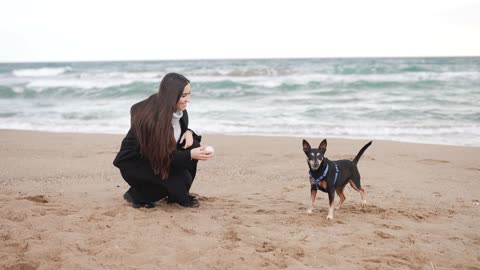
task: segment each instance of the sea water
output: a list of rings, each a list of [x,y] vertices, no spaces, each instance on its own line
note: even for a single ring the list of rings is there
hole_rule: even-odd
[[[38,130],[60,132],[113,133],[124,134],[130,127],[130,106],[157,91],[162,77],[169,72],[181,73],[191,81],[191,102],[187,107],[190,118],[190,127],[199,133],[210,134],[264,135],[329,138],[334,137],[371,140],[378,139],[426,143],[480,146],[480,57],[453,57],[449,58],[368,58],[282,59],[160,61],[76,62],[48,63],[0,63],[0,129]]]

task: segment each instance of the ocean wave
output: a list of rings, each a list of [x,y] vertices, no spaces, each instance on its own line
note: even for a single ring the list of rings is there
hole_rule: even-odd
[[[222,77],[195,77],[191,78],[192,82],[206,83],[213,82],[223,82],[227,81],[242,84],[246,84],[272,88],[279,87],[283,87],[289,89],[306,86],[311,87],[322,85],[341,84],[347,83],[352,85],[356,84],[368,86],[370,84],[374,87],[387,87],[391,85],[397,85],[407,83],[441,83],[459,81],[477,83],[480,79],[480,72],[443,72],[439,73],[429,72],[409,72],[405,73],[375,74],[327,74],[323,73],[297,74],[293,74],[281,76],[268,77],[262,76],[247,78],[238,78],[226,76]]]
[[[14,88],[0,85],[0,98],[10,98],[16,96],[17,92],[12,89]]]
[[[192,128],[204,133],[330,137],[344,137],[411,141],[428,143],[443,142],[454,144],[480,145],[480,111],[478,107],[480,96],[480,58],[456,59],[357,59],[258,60],[121,62],[0,64],[0,128],[27,129],[53,131],[94,132],[112,132],[125,133],[130,126],[129,111],[131,105],[158,91],[158,87],[163,76],[168,72],[180,72],[192,81],[192,103],[188,106]]]
[[[47,83],[51,86],[45,87],[46,83],[42,82],[38,85],[34,84],[33,85],[29,84],[23,87],[21,86],[0,86],[0,98],[8,99],[11,98],[43,98],[80,98],[84,99],[109,98],[136,97],[146,97],[158,91],[158,87],[156,83],[138,82],[126,82],[123,84],[114,83],[108,84],[90,84],[83,82],[65,84],[52,81]]]
[[[50,79],[44,79],[40,80],[34,80],[28,83],[26,87],[39,90],[39,92],[45,89],[54,88],[64,87],[71,88],[90,89],[95,88],[105,88],[125,85],[133,83],[133,80],[129,80],[125,79],[121,80],[104,80],[100,79],[98,80],[72,79],[64,79],[60,80]]]
[[[244,68],[240,69],[226,69],[201,71],[197,72],[192,72],[192,75],[197,76],[217,76],[238,77],[247,77],[270,76],[281,76],[286,75],[291,73],[286,70],[277,68]]]
[[[119,80],[126,79],[134,81],[144,81],[142,80],[151,81],[156,81],[160,82],[161,78],[165,75],[163,73],[151,72],[125,72],[113,71],[105,72],[103,71],[93,72],[83,72],[72,74],[74,78],[79,78],[83,80],[91,80],[95,81],[102,80]]]
[[[375,88],[387,88],[409,87],[413,88],[436,87],[440,85],[466,86],[470,88],[470,84],[477,84],[480,80],[480,72],[469,71],[467,72],[413,72],[386,74],[324,74],[320,73],[298,74],[293,74],[277,76],[265,76],[237,77],[228,75],[218,76],[189,76],[193,86],[202,89],[206,88],[219,89],[248,89],[255,87],[260,89],[267,88],[283,90],[316,89],[328,87]],[[62,87],[89,89],[96,88],[98,89],[126,85],[136,82],[154,83],[158,86],[164,74],[160,72],[123,72],[112,71],[95,73],[89,72],[73,72],[57,76],[7,77],[0,77],[0,85],[18,85],[36,89],[40,91],[47,88]]]
[[[409,66],[403,67],[398,70],[401,72],[430,72],[433,70],[424,67],[413,65],[414,66]]]
[[[70,71],[73,69],[69,66],[64,66],[66,67],[53,68],[47,67],[32,69],[20,69],[14,70],[13,69],[12,74],[17,77],[52,77],[57,76],[63,74],[68,71]]]

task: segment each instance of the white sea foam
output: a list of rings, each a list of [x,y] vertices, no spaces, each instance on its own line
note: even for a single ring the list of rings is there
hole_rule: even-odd
[[[57,76],[62,74],[73,69],[69,66],[65,66],[67,67],[54,68],[50,68],[44,67],[46,68],[28,69],[22,69],[14,70],[12,71],[13,75],[17,76],[18,77],[48,77]]]
[[[478,72],[444,72],[440,73],[420,72],[397,73],[387,74],[323,74],[319,73],[309,74],[296,74],[284,76],[268,77],[243,78],[239,81],[249,81],[253,84],[257,85],[261,85],[269,87],[275,87],[280,85],[283,83],[304,85],[311,82],[332,83],[337,83],[341,82],[345,83],[362,82],[395,82],[399,83],[406,82],[416,82],[429,80],[436,81],[450,81],[454,79],[465,79],[476,80],[480,79],[480,71]],[[202,79],[202,81],[208,81],[211,79],[207,77]],[[217,80],[225,79],[225,77],[215,78]],[[239,79],[232,78],[230,79],[238,81]]]
[[[140,72],[136,73],[130,72],[124,72],[123,74],[122,72],[122,77],[127,79],[136,80],[145,80],[159,82],[163,76],[163,74],[152,72]],[[155,80],[150,80],[153,79]]]
[[[109,87],[125,85],[134,82],[133,80],[122,79],[116,80],[109,80],[97,79],[95,80],[91,79],[89,80],[75,79],[65,79],[61,80],[49,79],[34,80],[27,84],[27,87],[41,91],[48,88],[61,87],[69,87],[86,89],[99,88],[105,88]]]
[[[24,92],[24,88],[19,86],[15,86],[17,87],[12,87],[12,89],[15,93],[20,94],[18,93],[22,93]]]

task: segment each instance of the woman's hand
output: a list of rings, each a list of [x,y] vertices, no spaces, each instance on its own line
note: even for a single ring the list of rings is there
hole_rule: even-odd
[[[206,146],[202,147],[200,147],[192,149],[191,152],[191,158],[193,159],[200,160],[204,160],[204,161],[214,156],[214,153],[212,152],[206,152],[205,150]]]
[[[179,143],[183,143],[181,142],[185,141],[185,146],[184,144],[183,149],[186,149],[190,147],[193,143],[193,136],[192,131],[188,130],[187,129],[180,139]]]

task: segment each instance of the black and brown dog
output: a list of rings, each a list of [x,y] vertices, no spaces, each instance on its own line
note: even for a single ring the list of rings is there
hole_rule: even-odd
[[[327,217],[327,221],[333,219],[334,201],[336,192],[340,198],[339,204],[334,208],[338,210],[345,200],[344,189],[348,182],[355,190],[361,193],[362,206],[366,206],[365,192],[361,186],[360,179],[361,178],[357,167],[357,163],[364,152],[372,143],[372,140],[364,146],[353,160],[342,160],[332,161],[326,158],[325,155],[327,147],[327,142],[325,138],[320,144],[318,148],[311,148],[310,144],[305,140],[303,140],[303,150],[306,154],[309,168],[309,178],[311,186],[311,206],[306,213],[311,214],[314,207],[317,191],[318,190],[328,193],[329,201],[329,209]]]

